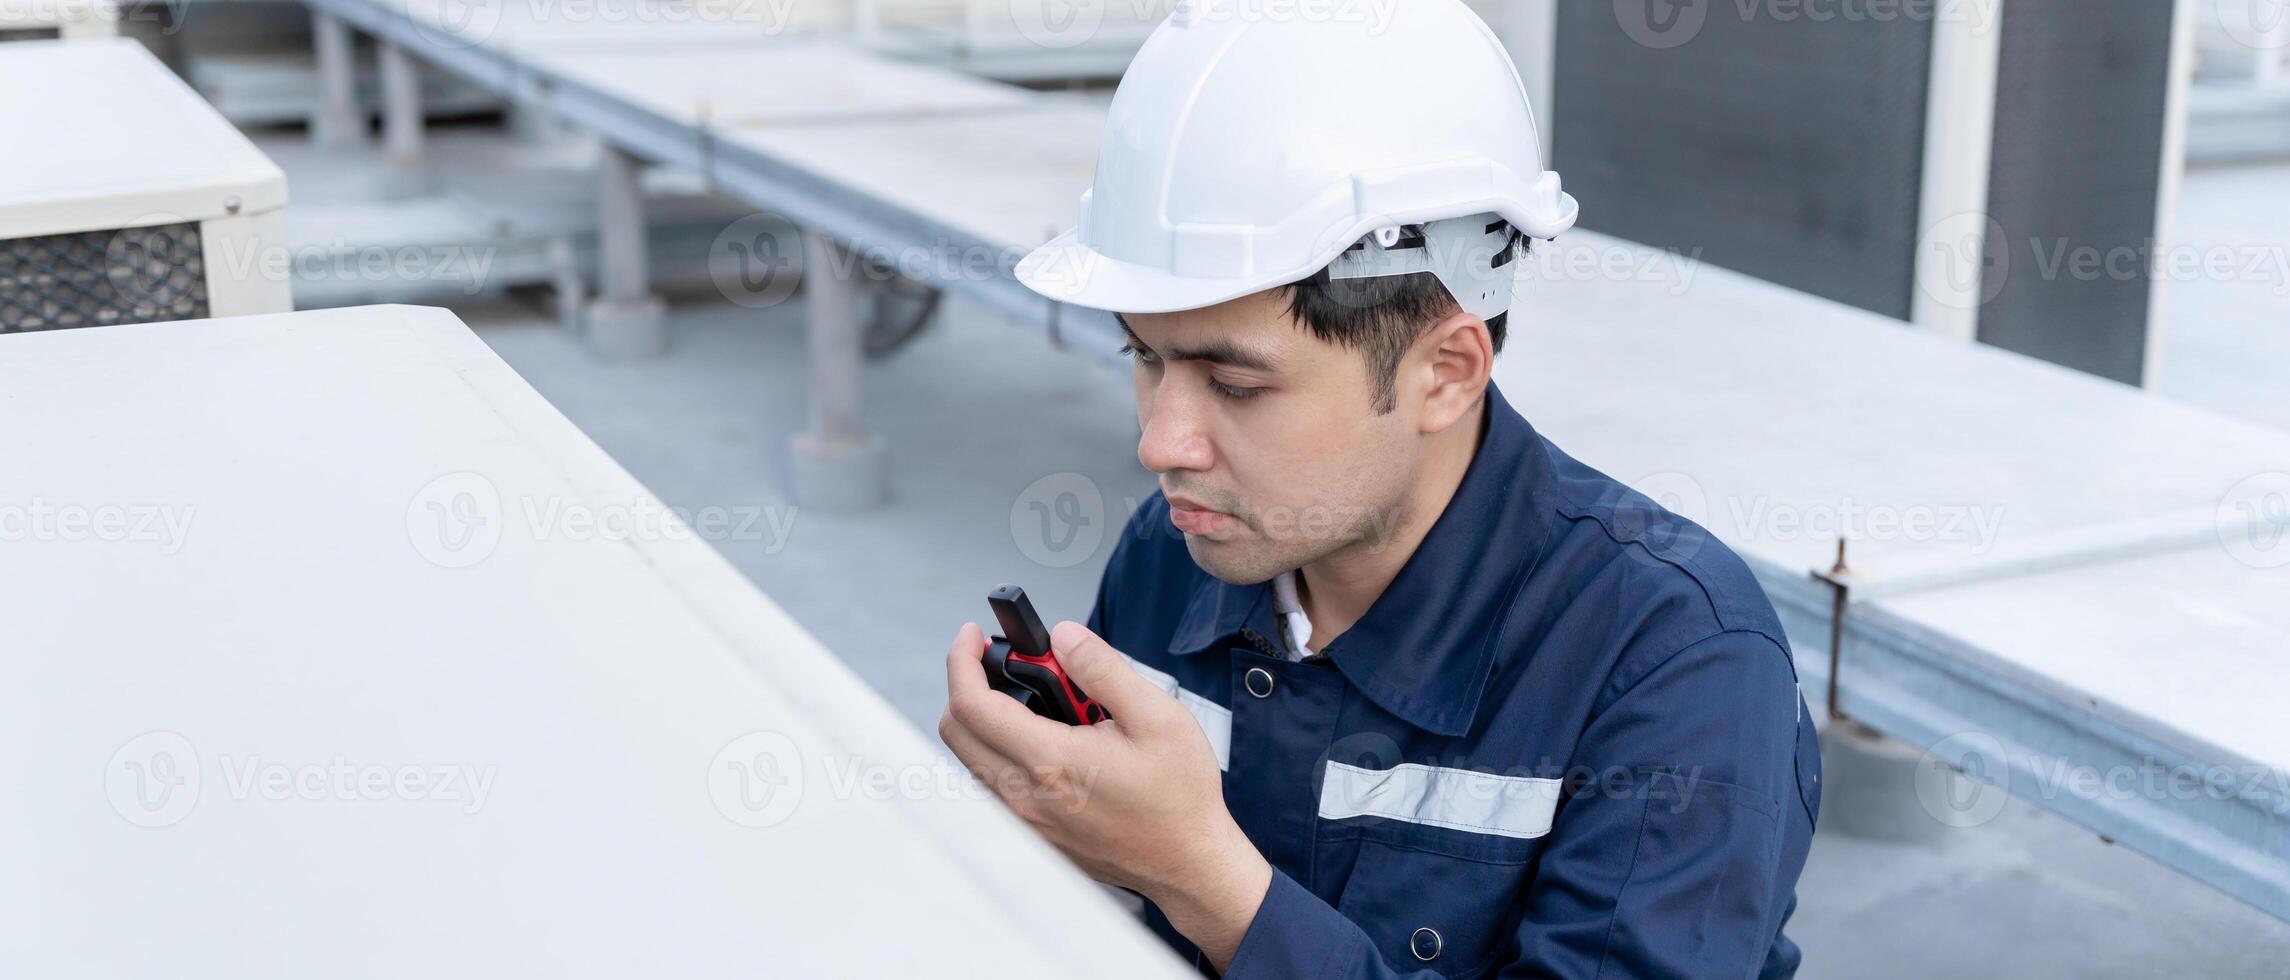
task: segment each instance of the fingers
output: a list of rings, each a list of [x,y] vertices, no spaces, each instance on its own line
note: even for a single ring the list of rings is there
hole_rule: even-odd
[[[938,728],[940,737],[956,755],[966,771],[1021,819],[1040,828],[1042,790],[1031,771],[1014,763],[976,737],[949,711],[942,714]]]
[[[1175,703],[1168,694],[1139,675],[1122,654],[1081,624],[1065,620],[1052,630],[1052,645],[1069,678],[1089,697],[1098,701],[1125,727],[1133,730],[1156,723]]]
[[[1041,758],[1056,758],[1057,747],[1071,735],[1070,727],[1040,717],[1014,699],[990,688],[982,663],[985,646],[983,634],[976,624],[966,624],[958,634],[947,659],[949,699],[947,713],[982,746],[1020,766],[1032,765]]]
[[[979,698],[1010,701],[987,684],[982,665],[984,637],[977,624],[966,624],[958,633],[947,658],[949,702],[938,723],[938,735],[971,775],[1014,807],[1025,800],[1030,782],[1023,768],[984,741],[964,723],[955,704]]]
[[[942,713],[938,726],[938,735],[968,771],[990,786],[999,786],[1004,774],[1016,768],[1008,759],[984,744],[949,711]]]
[[[949,652],[946,664],[948,689],[950,700],[967,691],[976,690],[990,690],[983,666],[983,660],[986,644],[982,630],[976,623],[965,623],[958,632]]]

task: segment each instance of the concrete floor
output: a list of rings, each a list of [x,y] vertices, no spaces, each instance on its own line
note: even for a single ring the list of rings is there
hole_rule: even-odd
[[[1002,580],[1026,585],[1048,617],[1083,616],[1124,516],[1153,483],[1134,458],[1135,428],[1124,379],[1098,359],[1050,349],[1041,336],[957,303],[927,335],[868,375],[868,420],[892,445],[896,499],[878,513],[837,515],[798,510],[785,540],[720,541],[717,547],[920,726],[935,722],[943,694],[938,658],[959,623],[984,617],[983,591]],[[2031,806],[2016,803],[1997,820],[1931,844],[1891,843],[1826,832],[1816,838],[1791,933],[1807,951],[1805,977],[2023,976],[2028,977],[2290,977],[2290,927]],[[805,418],[801,297],[775,309],[752,311],[704,301],[680,304],[672,315],[673,351],[657,361],[601,363],[540,315],[508,302],[461,307],[464,318],[547,397],[672,506],[787,507],[785,443]],[[1063,489],[1081,490],[1067,548],[1057,551],[1032,507]]]

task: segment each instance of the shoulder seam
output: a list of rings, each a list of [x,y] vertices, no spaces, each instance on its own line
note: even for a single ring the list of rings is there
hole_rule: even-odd
[[[1765,640],[1782,658],[1794,683],[1796,676],[1794,663],[1787,642],[1760,629],[1722,628],[1701,635],[1670,650],[1654,660],[1621,687],[1614,688],[1614,675],[1609,676],[1608,691],[1599,698],[1593,717],[1610,708],[1614,702],[1634,689],[1648,677],[1685,652],[1712,640],[1731,635],[1753,636]],[[1624,664],[1618,662],[1615,669],[1620,670]]]
[[[1738,631],[1764,633],[1764,631],[1735,625],[1721,607],[1712,591],[1709,579],[1713,577],[1699,561],[1691,557],[1664,553],[1638,539],[1627,539],[1618,534],[1604,516],[1587,508],[1574,512],[1562,506],[1553,509],[1561,518],[1570,521],[1588,521],[1596,525],[1606,537],[1624,549],[1637,548],[1651,558],[1679,571],[1695,585],[1720,633]],[[1682,516],[1672,514],[1679,520],[1692,527],[1710,543],[1725,547],[1708,529]]]

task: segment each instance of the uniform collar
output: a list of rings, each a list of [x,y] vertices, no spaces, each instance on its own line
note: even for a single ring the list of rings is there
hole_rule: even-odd
[[[1545,491],[1550,465],[1540,437],[1489,382],[1486,399],[1486,432],[1456,492],[1428,534],[1365,615],[1321,651],[1352,683],[1381,708],[1421,729],[1449,736],[1467,733],[1490,677],[1510,605],[1548,538],[1553,513]],[[1206,575],[1194,591],[1168,647],[1173,655],[1204,652],[1247,629],[1272,642],[1280,635],[1269,582],[1234,587]]]

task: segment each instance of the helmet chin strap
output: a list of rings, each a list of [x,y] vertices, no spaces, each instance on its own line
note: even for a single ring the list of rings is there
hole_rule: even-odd
[[[1481,214],[1377,229],[1339,255],[1328,267],[1330,279],[1363,279],[1431,272],[1464,310],[1485,320],[1507,311],[1512,304],[1516,270],[1510,252],[1519,235],[1499,214]]]

